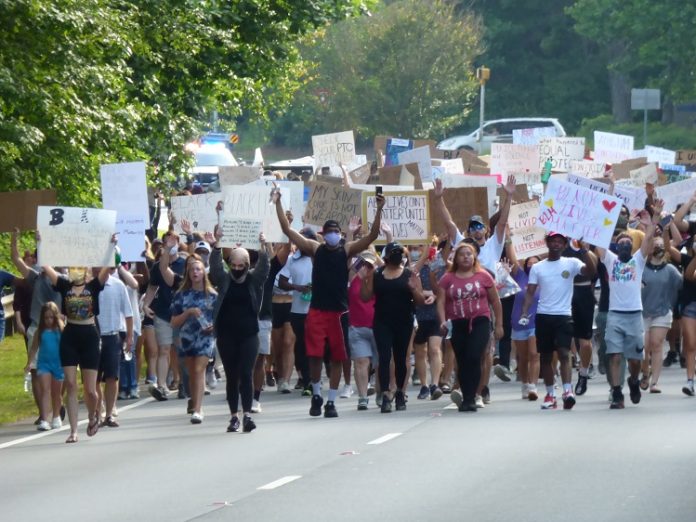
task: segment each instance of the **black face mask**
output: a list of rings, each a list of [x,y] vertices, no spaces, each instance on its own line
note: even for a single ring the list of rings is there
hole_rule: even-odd
[[[654,256],[659,257],[663,255],[665,251],[664,248],[655,248],[653,252],[653,254]]]
[[[628,217],[624,216],[625,215],[620,215],[617,220],[616,227],[617,228],[622,229],[626,229],[628,225]]]
[[[631,244],[627,243],[620,243],[617,247],[617,254],[620,261],[625,263],[630,260],[632,248]]]
[[[235,280],[239,280],[240,279],[246,274],[247,270],[246,266],[245,268],[241,269],[233,269],[230,271],[232,276]]]

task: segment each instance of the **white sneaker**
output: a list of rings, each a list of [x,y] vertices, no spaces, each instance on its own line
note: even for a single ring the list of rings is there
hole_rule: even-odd
[[[529,385],[525,383],[521,385],[521,398],[524,400],[528,400],[529,393],[530,389],[530,385]]]
[[[351,385],[347,384],[345,384],[339,396],[341,398],[350,398],[354,393],[354,392]]]
[[[254,399],[252,402],[251,413],[260,413],[262,412],[262,408],[259,401]]]
[[[536,401],[538,398],[538,392],[535,384],[528,384],[528,394],[527,399],[530,401]]]
[[[62,427],[62,422],[60,418],[61,417],[54,417],[50,425],[51,429],[58,429]]]
[[[202,423],[203,419],[203,414],[198,412],[194,412],[191,416],[190,421],[193,424],[198,424]]]
[[[37,428],[38,431],[49,431],[51,428],[50,424],[47,421],[41,420],[38,425]]]
[[[477,394],[475,397],[475,403],[477,408],[484,408],[485,406],[482,396]]]
[[[213,370],[209,372],[206,372],[206,383],[208,387],[214,389],[217,387],[218,381]]]
[[[283,394],[287,394],[291,393],[291,390],[289,385],[288,382],[283,380],[283,381],[278,382],[277,388],[277,392]]]

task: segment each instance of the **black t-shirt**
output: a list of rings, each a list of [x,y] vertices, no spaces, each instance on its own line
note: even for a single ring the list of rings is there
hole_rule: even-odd
[[[312,274],[312,296],[310,307],[318,310],[344,312],[348,309],[348,269],[347,265],[348,257],[343,245],[333,250],[322,244],[317,248],[314,258]]]
[[[159,266],[159,261],[154,264],[150,270],[150,285],[158,287],[157,295],[151,304],[151,308],[157,317],[168,322],[171,320],[171,304],[173,295],[180,286],[186,262],[184,258],[179,258],[169,266],[175,274],[175,280],[173,286],[168,286],[162,277]]]
[[[374,317],[375,321],[379,321],[392,325],[400,325],[406,328],[412,326],[414,305],[411,290],[408,285],[409,279],[412,272],[408,269],[404,269],[401,275],[394,279],[388,279],[383,276],[383,267],[379,267],[374,275],[375,312]]]
[[[272,320],[272,307],[273,287],[277,275],[283,267],[283,266],[275,255],[270,262],[270,270],[267,278],[264,284],[263,292],[263,296],[259,313],[259,320]]]
[[[231,281],[225,294],[223,300],[220,310],[217,316],[217,322],[216,329],[220,336],[226,338],[241,339],[258,334],[259,331],[257,314],[253,311],[249,286],[249,277],[247,277],[244,282],[238,283]]]
[[[69,321],[83,321],[95,318],[99,315],[99,294],[104,287],[97,277],[86,283],[79,294],[75,292],[73,283],[65,277],[59,277],[54,288],[62,295],[63,300],[62,307],[63,313]]]
[[[679,297],[679,301],[682,306],[685,306],[692,302],[696,301],[696,283],[690,281],[685,278],[684,277],[682,290]],[[685,271],[692,259],[692,257],[687,255],[682,254],[680,264],[682,271]]]

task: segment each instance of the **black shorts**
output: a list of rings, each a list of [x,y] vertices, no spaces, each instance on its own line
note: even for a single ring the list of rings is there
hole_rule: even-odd
[[[594,291],[592,285],[586,286],[574,286],[572,302],[573,337],[579,339],[584,339],[588,340],[592,339],[595,301]]]
[[[119,334],[101,337],[101,349],[99,366],[98,379],[102,383],[107,379],[113,379],[118,380],[123,340]]]
[[[559,348],[570,348],[573,336],[573,319],[569,316],[561,316],[541,314],[536,315],[535,330],[537,342],[537,349],[540,354],[545,353],[551,353]]]
[[[290,315],[291,311],[292,303],[272,303],[272,328],[282,328],[284,324],[290,322]]]
[[[60,342],[60,353],[61,365],[65,367],[72,366],[79,366],[83,370],[98,370],[100,357],[99,334],[95,325],[78,325],[68,323],[62,334]]]
[[[418,325],[414,339],[414,344],[420,345],[426,343],[430,337],[441,337],[440,326],[437,320],[418,320]]]
[[[154,327],[154,322],[153,318],[146,316],[143,317],[141,324],[143,328],[147,328]]]

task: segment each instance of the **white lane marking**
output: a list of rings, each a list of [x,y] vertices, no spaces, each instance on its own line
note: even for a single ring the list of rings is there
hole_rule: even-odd
[[[401,433],[390,433],[371,441],[366,444],[371,445],[376,445],[384,443],[389,441],[403,434]]]
[[[446,405],[443,409],[447,410],[448,409],[458,409],[458,406],[454,403],[452,403],[447,406]]]
[[[290,476],[286,476],[262,486],[258,487],[257,490],[272,490],[289,483],[301,478],[301,476],[297,475]]]
[[[0,450],[26,442],[35,440],[52,435],[52,434],[69,431],[70,427],[68,422],[58,429],[54,429],[13,440],[0,444]],[[153,401],[155,400],[151,398],[146,398],[124,407],[119,407],[117,412],[123,412]],[[88,423],[88,419],[84,419],[78,422],[78,426],[84,425]]]

